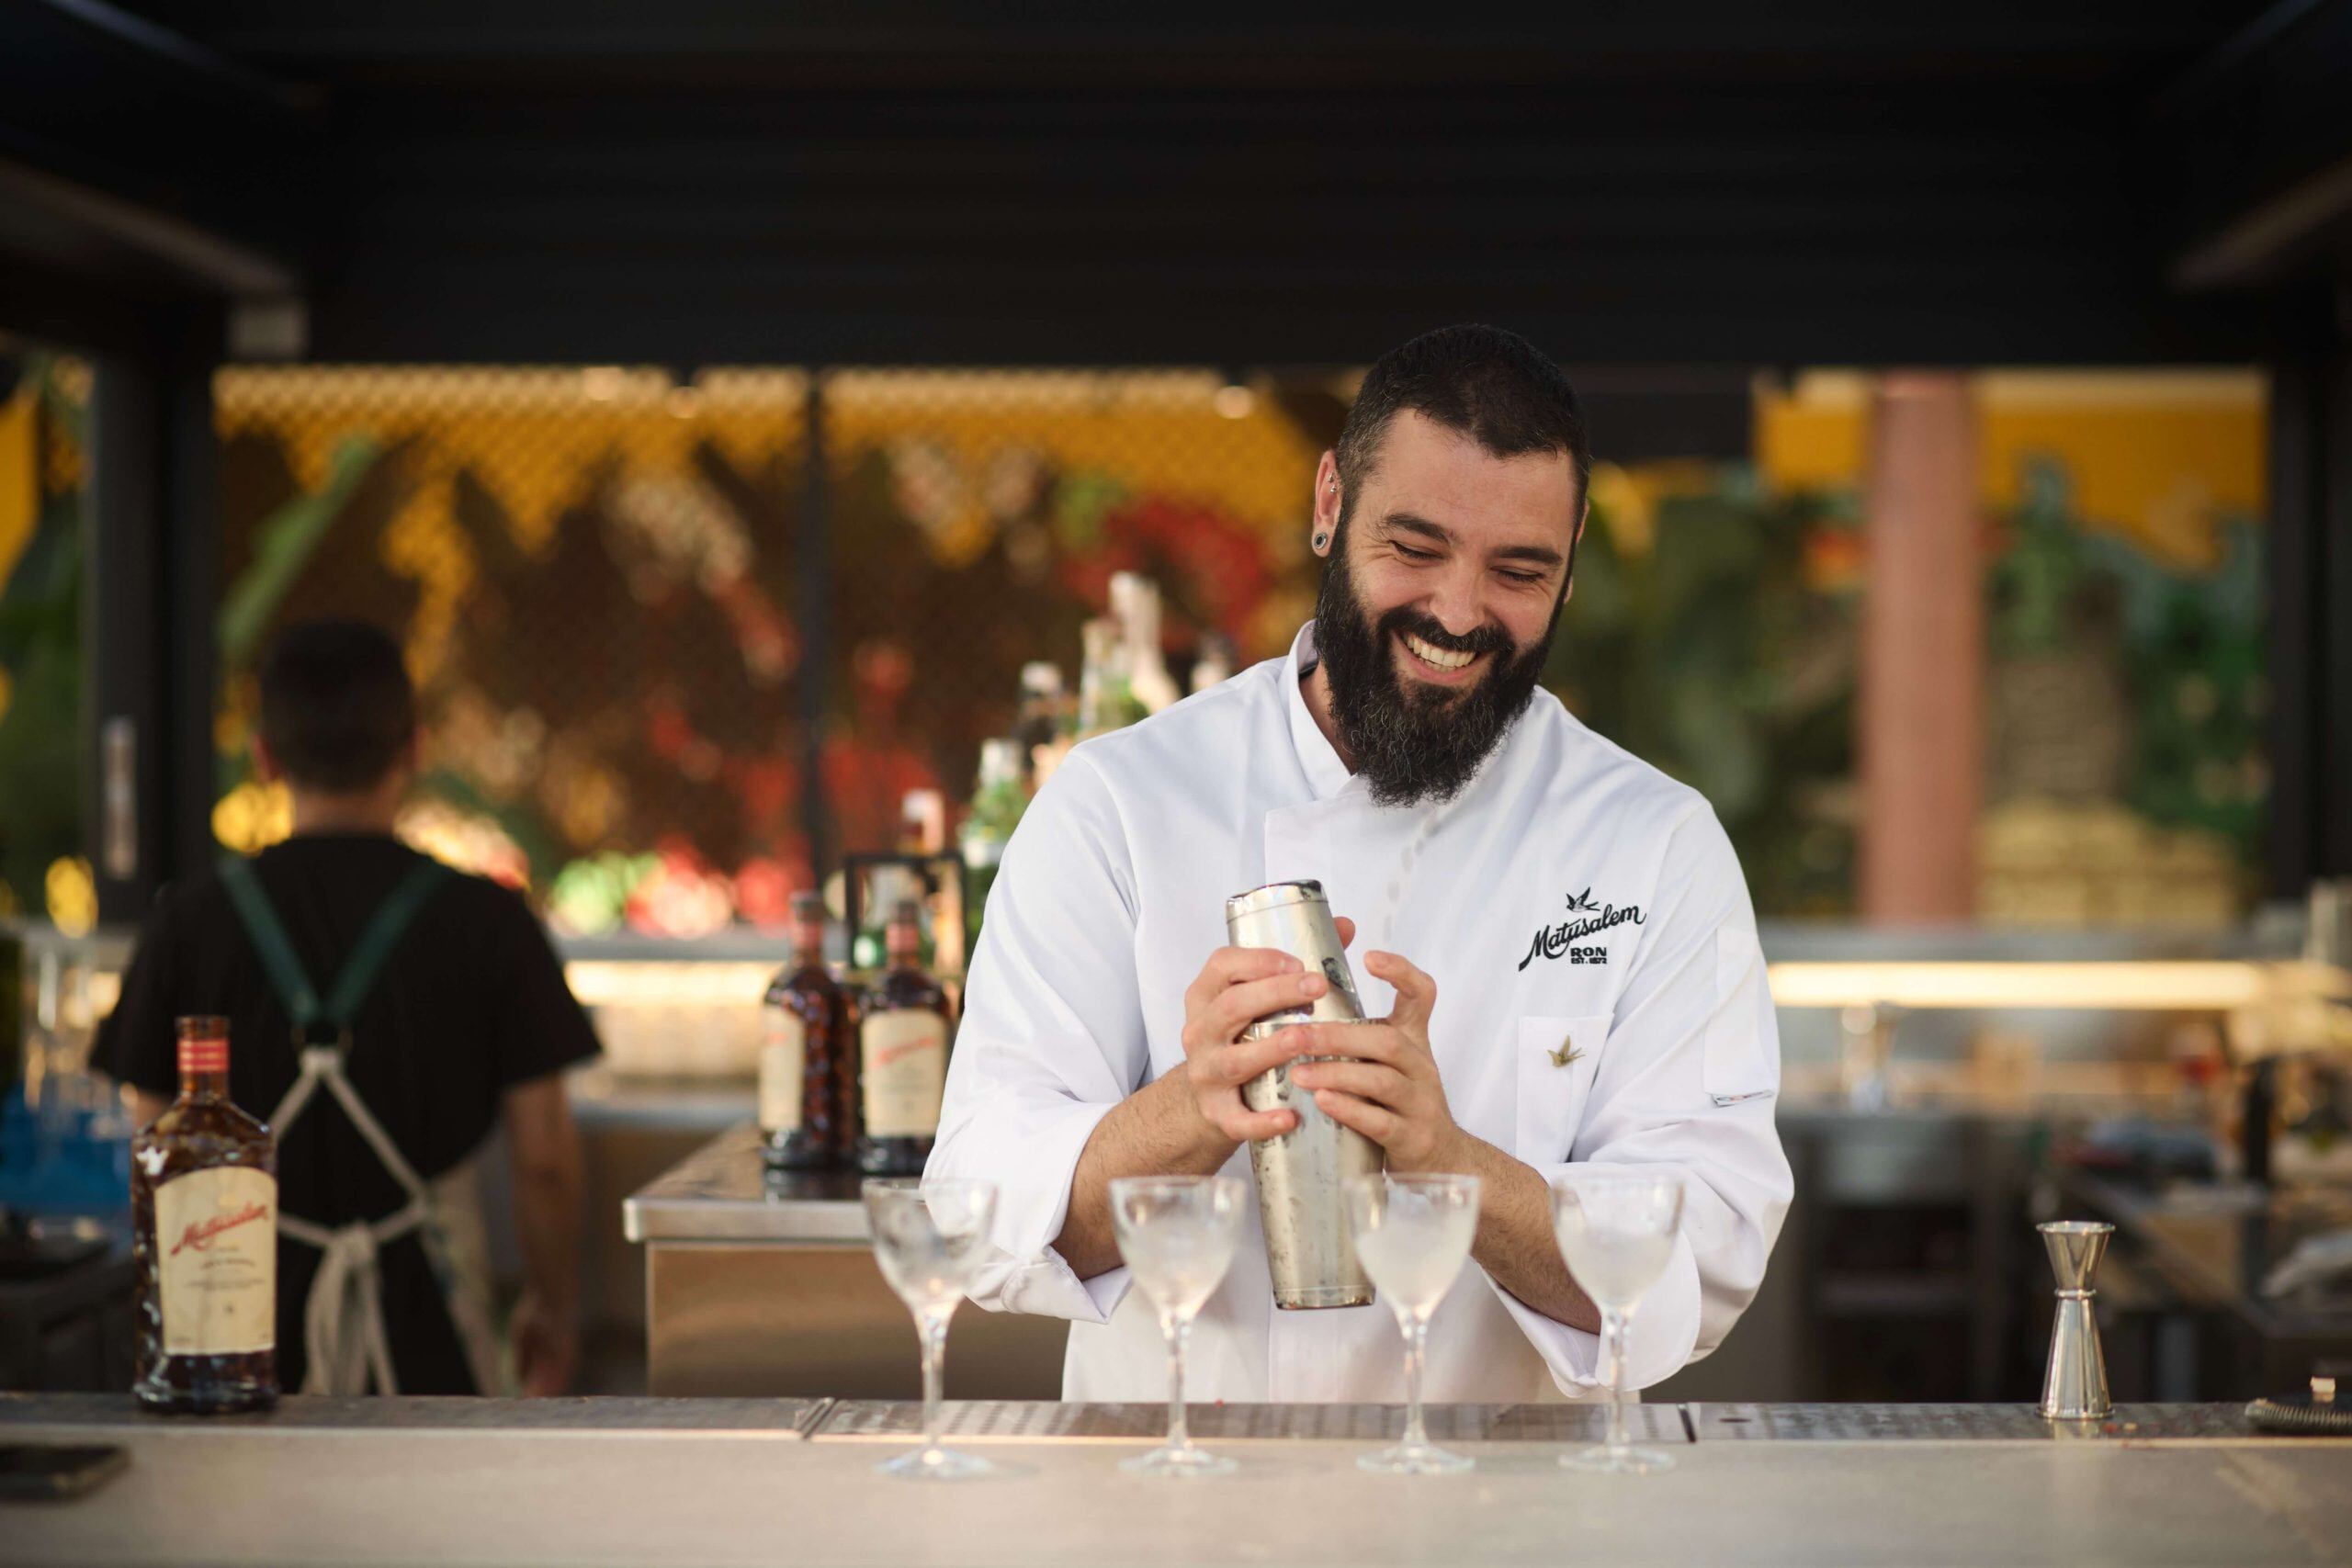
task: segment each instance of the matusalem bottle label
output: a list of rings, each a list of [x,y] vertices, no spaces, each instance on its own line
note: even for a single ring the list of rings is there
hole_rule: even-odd
[[[873,1014],[865,1021],[860,1033],[865,1131],[869,1137],[931,1136],[937,1133],[946,1070],[948,1023],[944,1017],[928,1010],[913,1009]]]
[[[765,1008],[765,1032],[758,1064],[758,1122],[763,1133],[792,1133],[801,1128],[807,1039],[807,1023],[798,1014],[782,1005],[769,1004]]]
[[[246,1167],[223,1167],[189,1173],[165,1182],[154,1191],[155,1244],[164,1352],[169,1356],[241,1354],[275,1348],[277,1184],[270,1174]]]

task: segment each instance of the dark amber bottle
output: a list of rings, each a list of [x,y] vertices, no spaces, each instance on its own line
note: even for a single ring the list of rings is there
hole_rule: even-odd
[[[144,1406],[162,1411],[209,1414],[267,1407],[279,1396],[275,1355],[277,1194],[275,1141],[268,1128],[230,1100],[228,1020],[215,1016],[178,1020],[179,1097],[134,1140],[132,1156],[134,1247],[140,1282],[135,1393]]]
[[[803,893],[793,899],[793,959],[776,976],[763,998],[765,1027],[759,1068],[759,1123],[766,1162],[780,1168],[808,1170],[846,1167],[851,1162],[857,1126],[854,1066],[851,1060],[853,1019],[849,995],[826,968],[823,949],[827,915],[820,897]]]
[[[859,1168],[873,1175],[920,1175],[935,1141],[945,1080],[951,1019],[944,989],[921,964],[921,908],[913,900],[899,902],[886,930],[887,969],[864,996],[858,1020],[861,1130],[857,1144]]]

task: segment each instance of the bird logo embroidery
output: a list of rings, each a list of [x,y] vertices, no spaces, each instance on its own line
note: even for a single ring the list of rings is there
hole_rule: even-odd
[[[1566,1068],[1580,1059],[1584,1054],[1581,1049],[1575,1046],[1572,1036],[1564,1036],[1559,1045],[1548,1054],[1555,1067]]]

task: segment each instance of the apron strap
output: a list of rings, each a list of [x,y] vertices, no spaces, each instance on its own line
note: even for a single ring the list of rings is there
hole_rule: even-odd
[[[370,917],[333,984],[326,998],[322,1020],[347,1032],[389,959],[434,892],[455,873],[435,860],[425,859],[413,865]]]
[[[232,856],[220,862],[219,872],[238,918],[262,962],[266,977],[300,1041],[320,1015],[318,996],[283,924],[247,860]]]
[[[388,1172],[414,1202],[425,1201],[425,1184],[350,1083],[345,1067],[345,1053],[341,1047],[311,1047],[304,1052],[304,1074],[323,1083]]]
[[[236,914],[262,961],[266,974],[298,1037],[306,1043],[311,1027],[328,1025],[342,1032],[346,1047],[351,1023],[402,938],[441,883],[455,874],[448,867],[428,858],[413,866],[369,918],[336,976],[322,1005],[288,931],[247,859],[231,856],[220,863],[220,872]]]
[[[247,862],[235,858],[220,867],[233,906],[290,1021],[300,1062],[299,1075],[269,1120],[281,1139],[322,1084],[409,1200],[401,1209],[378,1222],[355,1222],[331,1229],[280,1210],[280,1234],[318,1249],[322,1258],[305,1304],[306,1393],[363,1394],[371,1381],[379,1394],[398,1393],[398,1386],[383,1311],[378,1258],[382,1246],[411,1232],[418,1233],[461,1336],[465,1328],[432,1193],[350,1082],[345,1066],[352,1043],[351,1022],[401,941],[442,880],[455,874],[431,860],[413,866],[369,918],[322,1008],[286,931]],[[338,1037],[334,1044],[313,1043],[311,1031],[330,1024]]]

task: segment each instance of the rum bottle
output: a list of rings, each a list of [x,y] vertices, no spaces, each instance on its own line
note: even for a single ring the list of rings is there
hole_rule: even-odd
[[[277,1194],[274,1137],[265,1125],[232,1102],[228,1096],[229,1028],[226,1018],[200,1016],[177,1020],[180,1095],[133,1141],[132,1201],[140,1288],[135,1395],[149,1409],[205,1414],[267,1407],[279,1396],[275,1355]]]
[[[759,1123],[766,1163],[786,1169],[824,1169],[849,1165],[856,1129],[856,1070],[848,1057],[852,1023],[849,996],[826,968],[823,953],[827,914],[820,896],[803,892],[792,899],[793,959],[775,977],[764,997],[765,1032],[759,1063]]]
[[[949,1009],[944,988],[921,964],[921,905],[910,898],[897,903],[886,931],[887,970],[865,993],[858,1021],[861,1131],[857,1145],[859,1168],[871,1175],[920,1175],[934,1143],[944,1095],[950,1029]]]

